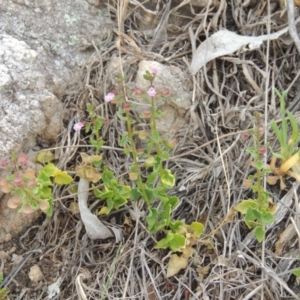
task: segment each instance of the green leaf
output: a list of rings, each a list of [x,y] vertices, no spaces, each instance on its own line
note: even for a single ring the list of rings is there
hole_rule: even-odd
[[[147,224],[148,224],[148,228],[150,232],[151,233],[155,232],[156,224],[158,216],[158,212],[156,208],[150,207],[149,208],[149,212],[146,218]]]
[[[55,176],[55,173],[59,170],[54,164],[50,163],[48,164],[40,170],[42,171],[49,177]]]
[[[247,211],[245,215],[245,221],[246,225],[250,228],[256,227],[259,219],[260,219],[261,215],[260,211],[256,208],[252,208],[250,207]]]
[[[107,214],[112,210],[114,206],[113,201],[110,200],[112,199],[108,199],[106,200],[107,208]]]
[[[109,183],[109,181],[113,179],[114,179],[114,173],[112,172],[105,166],[103,171],[102,178],[102,179],[105,184],[104,185],[110,184]]]
[[[167,225],[168,223],[166,219],[162,219],[162,220],[157,221],[155,225],[154,231],[153,233],[163,230]]]
[[[114,198],[113,199],[113,206],[115,209],[119,209],[119,208],[127,203],[127,201],[125,197],[116,197]]]
[[[167,234],[167,236],[163,239],[159,241],[155,247],[157,249],[167,249],[169,246],[171,241],[174,237],[174,234],[169,231]]]
[[[97,198],[102,199],[112,199],[114,197],[115,193],[113,192],[114,191],[108,190],[104,192],[99,191],[98,189],[94,189],[94,193]]]
[[[95,188],[93,184],[93,190],[95,197],[100,198],[100,196],[103,192],[98,189],[96,187]]]
[[[300,275],[300,269],[293,269],[292,272],[295,276],[299,277]]]
[[[255,208],[249,208],[246,214],[245,218],[251,218],[253,220],[260,220],[262,215],[262,214],[259,207]]]
[[[40,185],[45,186],[51,186],[53,185],[52,182],[49,177],[46,173],[46,172],[43,171],[43,169],[41,169],[38,174],[37,177],[37,181]]]
[[[38,188],[34,190],[39,197],[43,199],[47,199],[51,197],[52,197],[52,189],[47,186],[42,186],[44,187],[38,187]]]
[[[96,140],[91,137],[90,140],[91,144],[97,149],[99,149],[106,143],[102,140]]]
[[[179,231],[180,227],[186,224],[182,221],[176,221],[174,222],[170,222],[169,227],[175,232]]]
[[[122,113],[118,111],[117,113],[116,113],[119,119],[123,121],[127,121],[126,117],[122,115]]]
[[[157,177],[157,172],[151,172],[148,176],[147,178],[147,182],[146,180],[147,185],[149,185],[153,184]]]
[[[109,208],[105,206],[103,206],[98,213],[98,215],[108,215],[110,213],[111,209],[107,209]]]
[[[124,134],[121,140],[120,145],[121,146],[123,147],[127,144],[128,140],[128,135],[126,134]]]
[[[181,250],[179,249],[185,245],[186,238],[185,240],[185,237],[183,235],[175,233],[173,239],[170,241],[169,245],[170,243],[170,248],[172,251],[176,251]]]
[[[168,204],[169,203],[169,199],[168,195],[164,195],[166,194],[162,195],[158,195],[158,198],[163,202],[161,203]]]
[[[167,160],[167,158],[168,160],[170,156],[168,152],[166,151],[162,151],[161,156],[162,158]]]
[[[262,170],[264,167],[264,165],[262,161],[256,161],[255,164],[255,168],[258,170]]]
[[[170,146],[168,142],[164,139],[163,141],[162,139],[162,145],[163,145],[165,149],[170,150],[171,150],[174,148]],[[167,151],[166,152],[169,154]]]
[[[249,200],[244,200],[240,203],[237,205],[236,210],[241,213],[245,215],[247,212],[249,208],[253,208],[258,207],[258,205],[257,201],[252,199],[247,199]]]
[[[102,128],[103,122],[103,120],[102,119],[98,117],[94,123],[94,129],[98,131]]]
[[[87,112],[92,112],[94,109],[94,105],[92,104],[87,104],[86,107]]]
[[[284,157],[280,154],[273,152],[272,151],[272,155],[277,158],[283,160],[284,160]]]
[[[283,139],[282,133],[279,129],[279,128],[274,120],[272,120],[271,125],[272,128],[281,146],[281,147],[285,147],[285,141]]]
[[[175,179],[174,175],[172,175],[170,170],[166,169],[162,172],[161,180],[163,184],[169,187],[173,187],[175,184]]]
[[[120,195],[128,199],[129,197],[130,199],[131,193],[130,194],[131,189],[130,186],[123,185],[119,185],[117,189],[119,194]]]
[[[66,173],[68,172],[62,171],[58,169],[56,173],[55,172],[54,182],[57,184],[62,185],[71,184],[69,183],[73,182],[73,178]]]
[[[152,202],[154,199],[156,195],[155,196],[154,190],[149,188],[145,188],[144,190],[146,194],[148,202]]]
[[[125,148],[124,151],[125,154],[128,158],[130,156],[131,150],[130,148]]]
[[[185,245],[185,238],[183,235],[175,233],[174,235],[172,232],[168,232],[166,237],[158,242],[156,246],[154,247],[157,249],[165,249],[169,248],[173,251],[177,251],[182,247]]]
[[[152,74],[151,74],[147,69],[143,75],[143,78],[146,80],[151,82],[153,79],[154,78]]]
[[[177,205],[179,202],[179,198],[175,196],[169,196],[169,203],[172,209],[174,209]]]
[[[162,210],[159,215],[159,216],[161,220],[160,225],[161,225],[160,228],[156,228],[156,230],[159,230],[168,225],[170,222],[171,208],[169,204],[165,205],[164,205]]]
[[[154,143],[158,144],[159,142],[159,134],[157,130],[152,130],[151,133],[152,138],[154,142]]]
[[[156,172],[158,172],[160,170],[161,164],[161,156],[160,158],[157,154],[154,159],[153,171]]]
[[[266,233],[263,227],[261,226],[256,226],[253,231],[254,234],[257,240],[257,241],[261,243],[264,239],[265,237],[265,233]]]
[[[92,124],[91,123],[87,123],[85,127],[85,133],[88,133],[90,130]]]
[[[133,189],[131,189],[130,194],[132,199],[135,201],[139,200],[141,198],[141,194],[139,190],[135,188]]]
[[[147,144],[147,154],[150,155],[152,151],[153,147],[153,142],[152,141],[148,141]]]
[[[204,227],[202,223],[198,222],[193,222],[190,226],[191,229],[193,230],[196,237],[200,237],[201,235],[204,231]]]
[[[145,161],[145,166],[148,167],[153,167],[155,160],[156,159],[152,156],[148,157]]]
[[[157,245],[155,247],[155,249],[167,249],[169,246],[169,240],[166,238],[162,239],[157,243]]]
[[[261,223],[265,225],[270,224],[275,221],[275,219],[272,213],[268,212],[267,212],[263,214],[262,214],[259,220]]]
[[[92,135],[89,140],[92,146],[93,145],[95,148],[98,144],[98,140],[94,139],[94,138]]]
[[[164,114],[164,112],[160,110],[157,110],[155,116],[158,117],[165,115]]]
[[[102,164],[103,162],[101,159],[100,161],[94,162],[93,161],[93,165],[95,168],[99,168]]]
[[[47,150],[45,151],[43,151],[38,154],[36,160],[41,163],[43,164],[48,163],[49,163],[55,159],[55,157],[53,153],[51,151]]]

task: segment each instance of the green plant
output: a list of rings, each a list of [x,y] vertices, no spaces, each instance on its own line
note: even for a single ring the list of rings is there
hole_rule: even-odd
[[[0,288],[0,300],[5,300],[8,294],[9,294],[9,290],[5,288]],[[0,284],[3,282],[4,278],[2,273],[0,273]]]
[[[157,91],[154,87],[154,82],[157,70],[153,68],[152,72],[146,71],[143,78],[150,83],[147,92],[135,87],[133,90],[127,90],[123,78],[120,78],[120,87],[114,92],[108,93],[105,97],[105,102],[121,105],[117,113],[118,118],[126,124],[126,131],[119,142],[125,153],[131,162],[128,172],[129,184],[125,184],[116,178],[115,174],[106,165],[102,166],[103,162],[99,152],[104,143],[101,139],[101,129],[106,120],[101,118],[94,113],[94,109],[90,104],[87,108],[89,115],[89,122],[80,122],[74,125],[74,130],[80,130],[84,125],[86,133],[90,133],[90,141],[96,150],[96,157],[83,157],[83,164],[76,168],[77,174],[82,177],[95,183],[100,180],[104,188],[93,187],[94,194],[97,198],[105,200],[106,204],[100,209],[99,214],[108,214],[114,209],[118,209],[130,201],[143,200],[147,207],[146,221],[149,232],[153,234],[160,231],[165,233],[165,238],[159,241],[155,248],[168,248],[174,251],[186,251],[187,245],[192,245],[202,233],[204,229],[202,224],[197,222],[188,225],[181,221],[172,221],[172,213],[179,202],[178,197],[169,195],[168,191],[175,186],[175,175],[163,164],[169,157],[169,152],[172,148],[172,141],[167,141],[161,138],[156,125],[156,119],[161,116],[162,112],[156,109],[155,102],[157,98],[164,97],[169,94],[169,90]],[[148,129],[136,130],[135,121],[132,117],[131,111],[134,109],[134,105],[126,100],[128,93],[135,93],[142,97],[149,99],[150,109],[143,112],[140,117],[148,125]],[[135,138],[144,142],[144,148],[136,148]],[[147,176],[141,175],[147,172]]]
[[[255,169],[255,175],[249,175],[247,180],[244,181],[244,185],[251,188],[256,197],[254,198],[243,200],[237,205],[236,209],[244,215],[245,222],[248,228],[252,229],[257,240],[260,242],[265,238],[265,226],[273,222],[274,220],[275,205],[273,204],[269,194],[263,187],[263,180],[264,176],[268,176],[270,174],[271,170],[265,166],[261,159],[261,155],[266,155],[267,146],[261,144],[262,127],[259,125],[260,121],[260,117],[258,113],[256,113],[256,125],[252,133],[255,146],[247,149],[253,159],[253,163],[252,164]]]
[[[291,176],[300,181],[300,152],[298,146],[300,141],[299,130],[298,125],[296,119],[293,114],[286,110],[285,105],[285,98],[287,94],[287,90],[281,94],[278,90],[274,89],[280,101],[281,119],[281,129],[274,120],[271,123],[272,129],[273,129],[278,140],[280,145],[280,153],[274,153],[269,166],[272,171],[276,177],[274,181],[275,183],[279,178],[280,180],[282,190],[286,187],[283,180],[283,176],[287,174]],[[278,158],[280,161],[280,166],[276,168],[276,161]],[[289,136],[289,131],[292,133]]]
[[[14,152],[11,156],[10,161],[3,161],[0,165],[12,174],[4,178],[5,177],[0,177],[0,188],[3,193],[9,193],[13,195],[8,201],[7,206],[13,209],[19,208],[19,212],[23,212],[25,214],[29,214],[40,208],[47,216],[51,216],[53,211],[53,200],[52,191],[53,183],[60,184],[58,185],[68,184],[74,180],[65,172],[60,170],[53,163],[48,163],[44,166],[36,173],[33,169],[29,168],[29,164],[28,157],[23,153],[16,155]],[[46,155],[40,155],[40,159],[45,159]]]

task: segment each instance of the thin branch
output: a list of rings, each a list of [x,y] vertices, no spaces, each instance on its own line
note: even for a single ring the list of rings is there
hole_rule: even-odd
[[[289,32],[291,36],[294,41],[296,46],[299,53],[300,55],[300,41],[299,36],[297,32],[295,18],[294,4],[294,0],[288,0],[286,1],[287,5],[288,20],[289,26]]]

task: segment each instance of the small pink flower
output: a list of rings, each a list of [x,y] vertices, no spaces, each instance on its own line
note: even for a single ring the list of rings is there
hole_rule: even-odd
[[[267,153],[267,148],[264,146],[260,146],[259,151],[260,154],[262,155],[266,155]]]
[[[250,136],[250,133],[248,132],[243,132],[241,136],[243,140],[247,140]]]
[[[22,153],[18,155],[17,162],[23,165],[27,165],[26,164],[28,161],[27,155],[23,153]]]
[[[30,163],[26,160],[27,161],[24,161],[20,164],[24,167],[27,167],[29,164]]]
[[[79,123],[75,123],[73,127],[73,128],[75,131],[79,131],[85,126],[85,122],[77,122]]]
[[[156,67],[152,67],[151,72],[153,75],[156,75],[158,71],[158,69]]]
[[[8,184],[8,182],[5,178],[1,177],[0,178],[0,187],[4,186]]]
[[[32,179],[31,179],[27,182],[27,186],[31,188],[35,188],[37,184],[36,179],[34,178]]]
[[[143,117],[146,119],[152,118],[151,117],[152,114],[151,111],[148,110],[143,112]]]
[[[124,111],[130,111],[131,107],[131,104],[129,103],[124,103],[123,106]]]
[[[23,182],[23,179],[20,177],[16,177],[13,181],[14,185],[18,187],[22,186]]]
[[[105,102],[110,102],[114,99],[115,95],[115,94],[111,92],[107,94],[104,98]]]
[[[259,135],[260,137],[264,135],[264,127],[261,123],[259,126]]]
[[[156,94],[155,88],[154,87],[150,87],[147,93],[150,97],[154,97]]]
[[[104,118],[103,121],[105,124],[109,124],[110,121],[109,118]]]
[[[8,163],[7,161],[1,161],[0,165],[2,166],[0,167],[5,167],[9,164]]]

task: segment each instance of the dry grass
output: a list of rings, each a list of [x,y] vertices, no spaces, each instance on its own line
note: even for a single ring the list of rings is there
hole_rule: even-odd
[[[191,111],[191,120],[177,134],[178,143],[167,165],[177,174],[177,186],[171,192],[180,198],[181,202],[174,214],[175,219],[184,219],[188,223],[195,220],[203,222],[206,229],[203,238],[212,241],[214,250],[200,243],[195,256],[184,271],[171,278],[166,278],[166,266],[170,253],[154,250],[155,238],[150,236],[142,221],[133,225],[126,240],[119,246],[112,241],[91,241],[87,237],[79,216],[71,213],[68,205],[76,199],[65,190],[55,190],[58,200],[53,218],[45,222],[38,230],[44,234],[39,238],[45,255],[50,256],[63,267],[53,275],[51,283],[61,276],[63,280],[59,299],[225,299],[299,299],[299,285],[289,270],[299,266],[299,237],[294,224],[299,224],[298,190],[300,185],[290,183],[288,191],[281,191],[275,187],[267,187],[278,207],[277,222],[268,227],[267,238],[263,244],[258,244],[239,216],[234,214],[232,208],[251,194],[242,187],[242,182],[253,170],[249,167],[250,157],[245,151],[252,143],[251,139],[246,141],[241,140],[241,132],[253,127],[253,114],[256,110],[264,115],[266,124],[278,116],[278,102],[273,93],[273,88],[290,91],[287,106],[295,114],[299,109],[300,86],[299,71],[299,54],[293,43],[287,44],[285,39],[267,42],[259,49],[223,57],[210,63],[196,75],[194,89],[195,98]],[[118,147],[117,139],[123,135],[124,130],[112,107],[103,103],[103,97],[113,86],[112,78],[107,71],[112,57],[122,57],[122,67],[128,83],[134,82],[139,60],[154,60],[187,69],[185,61],[191,60],[192,48],[189,32],[191,28],[197,37],[197,45],[213,33],[224,28],[235,31],[242,35],[259,35],[274,32],[287,25],[286,14],[279,18],[281,12],[274,2],[270,3],[263,1],[214,1],[202,8],[191,8],[187,1],[145,1],[145,7],[155,10],[151,3],[159,4],[161,9],[154,20],[149,12],[127,0],[114,1],[109,0],[110,15],[116,26],[101,48],[97,49],[83,68],[81,81],[66,98],[67,118],[70,124],[62,135],[61,148],[56,151],[60,167],[70,169],[77,164],[80,151],[93,152],[88,142],[88,137],[80,137],[72,131],[72,124],[84,118],[86,104],[94,103],[99,114],[112,120],[103,130],[103,137],[107,142],[104,152],[106,163],[121,177],[127,172],[126,158]],[[106,222],[117,222],[127,214],[125,210],[108,218]],[[95,212],[102,204],[91,197],[90,201]],[[266,139],[276,148],[273,135],[269,132]],[[153,25],[154,32],[146,31]]]

